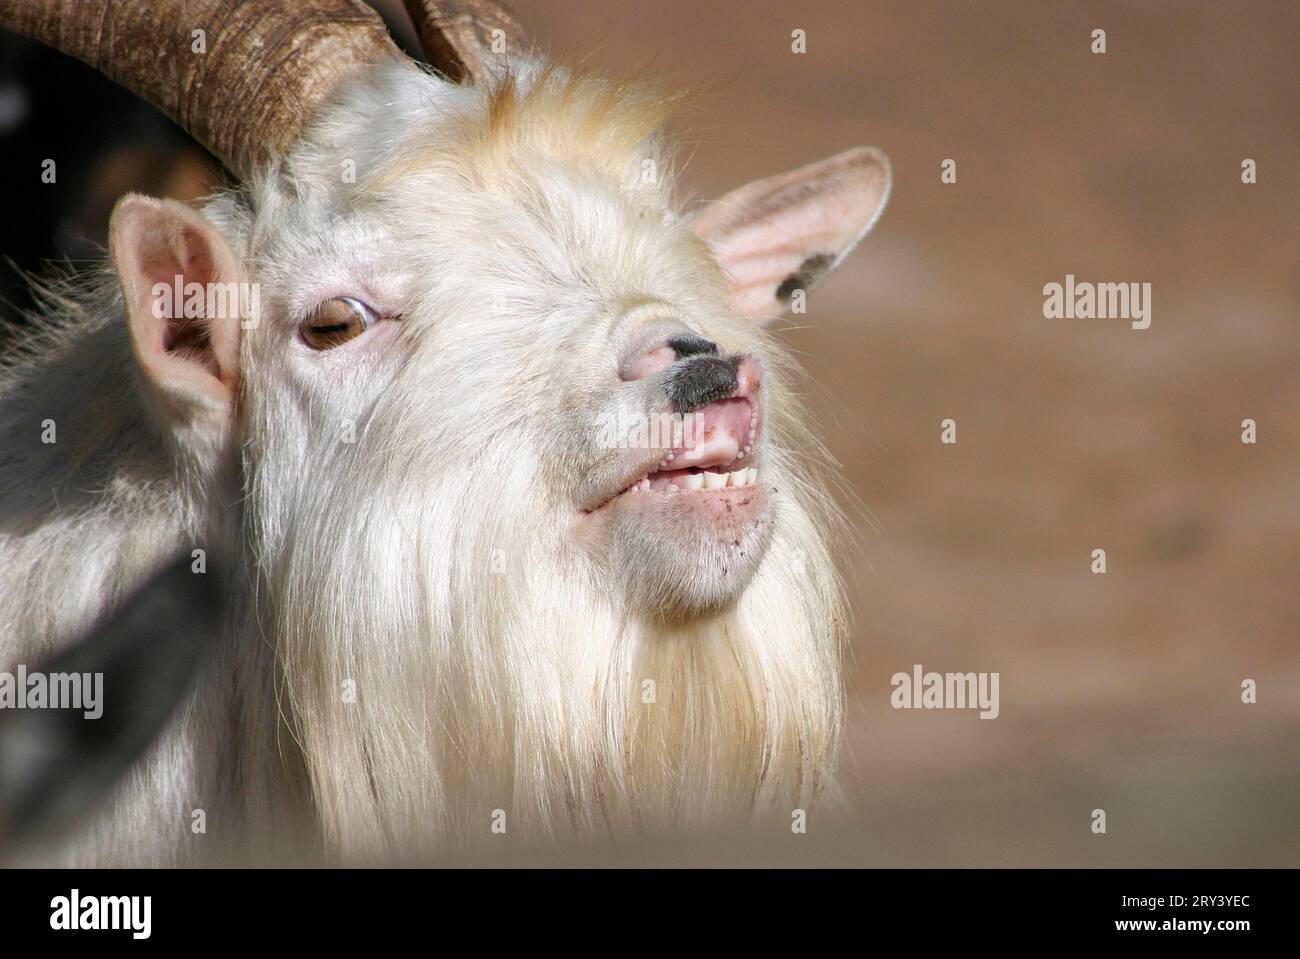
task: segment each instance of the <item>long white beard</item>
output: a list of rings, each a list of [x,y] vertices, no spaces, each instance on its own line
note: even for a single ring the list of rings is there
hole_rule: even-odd
[[[270,632],[278,636],[286,703],[302,753],[327,855],[353,859],[416,857],[490,841],[501,832],[527,843],[567,837],[736,824],[808,810],[830,787],[841,720],[838,595],[829,559],[809,515],[791,497],[782,501],[774,542],[739,604],[715,616],[675,625],[630,615],[560,524],[538,523],[535,504],[504,462],[474,478],[446,479],[435,496],[371,487],[357,495],[327,488],[304,508],[267,591],[275,597]],[[525,543],[510,539],[519,530],[531,530]]]

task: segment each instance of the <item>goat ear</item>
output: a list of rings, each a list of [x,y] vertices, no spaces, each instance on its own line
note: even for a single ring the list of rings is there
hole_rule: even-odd
[[[846,256],[876,223],[888,198],[892,177],[888,158],[876,148],[858,147],[786,173],[756,181],[734,190],[698,211],[690,225],[709,245],[730,279],[732,303],[744,314],[759,322],[767,322],[784,313],[799,289],[806,293]]]
[[[109,224],[109,249],[122,289],[132,349],[146,381],[158,393],[165,406],[187,417],[197,410],[232,412],[238,384],[240,316],[246,310],[236,257],[216,228],[200,214],[178,201],[127,195],[116,204]]]

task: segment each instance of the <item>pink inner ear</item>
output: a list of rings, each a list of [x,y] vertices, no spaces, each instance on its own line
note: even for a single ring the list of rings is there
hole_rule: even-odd
[[[220,378],[221,369],[213,350],[209,322],[203,317],[185,316],[185,290],[193,282],[206,287],[215,274],[210,258],[192,248],[193,239],[186,230],[181,230],[172,245],[173,259],[167,264],[155,264],[156,274],[153,283],[167,283],[175,289],[175,277],[181,275],[181,298],[178,302],[173,291],[173,315],[166,317],[162,330],[161,348],[166,353],[183,353],[185,359],[200,363],[214,376]],[[174,269],[181,262],[185,263],[183,269]],[[166,272],[173,269],[169,278]]]
[[[703,209],[694,220],[694,229],[709,243],[730,281],[730,295],[734,306],[745,315],[760,321],[772,319],[784,311],[797,290],[808,291],[843,259],[875,222],[887,198],[890,178],[887,160],[878,151],[859,147],[803,168],[743,186]]]
[[[110,230],[111,253],[123,287],[128,322],[137,359],[148,380],[170,394],[185,397],[200,393],[214,400],[229,401],[237,384],[238,317],[208,316],[211,284],[237,282],[233,259],[217,231],[198,214],[179,203],[128,196],[115,211]]]
[[[170,353],[184,353],[189,358],[202,363],[215,376],[219,377],[221,372],[218,362],[212,352],[210,334],[204,324],[183,318],[172,318],[167,321],[163,341],[163,351]]]

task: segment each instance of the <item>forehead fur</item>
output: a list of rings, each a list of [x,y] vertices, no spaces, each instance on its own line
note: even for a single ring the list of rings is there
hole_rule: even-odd
[[[652,187],[659,196],[672,179],[659,128],[683,103],[685,95],[629,81],[525,61],[485,87],[453,85],[410,64],[394,63],[378,67],[367,83],[353,87],[335,109],[327,112],[287,163],[300,193],[317,194],[316,186],[337,200],[341,184],[349,202],[363,201],[411,177],[431,173],[481,189],[504,191],[531,178],[541,167],[562,166],[629,186]],[[349,178],[340,175],[345,167],[353,172]],[[654,163],[646,177],[646,160]]]
[[[679,105],[681,96],[647,88],[631,82],[546,67],[532,75],[511,72],[483,94],[479,109],[452,117],[452,123],[431,125],[419,131],[376,179],[380,184],[424,167],[460,161],[467,164],[467,172],[483,186],[511,176],[537,161],[557,162],[597,172],[618,180],[637,172],[638,162],[659,153],[656,132]]]

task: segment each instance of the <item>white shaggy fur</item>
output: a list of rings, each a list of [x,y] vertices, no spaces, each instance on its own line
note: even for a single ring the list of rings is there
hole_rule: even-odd
[[[743,822],[786,831],[794,808],[810,809],[831,787],[841,719],[839,592],[823,535],[831,513],[817,483],[817,455],[788,386],[792,366],[773,339],[730,306],[719,267],[672,203],[670,164],[646,124],[654,99],[601,81],[527,67],[507,94],[450,85],[407,64],[389,65],[330,108],[281,167],[204,209],[262,293],[261,325],[242,334],[237,416],[225,430],[160,424],[129,351],[116,287],[61,305],[62,319],[4,373],[0,394],[0,668],[11,669],[71,640],[170,555],[201,545],[236,584],[239,601],[200,690],[105,812],[64,853],[72,861],[162,863],[314,853],[351,862],[416,858],[491,840],[495,811],[504,810],[507,835],[522,842]],[[718,344],[762,358],[768,431],[761,458],[774,509],[768,550],[737,601],[699,612],[689,593],[710,560],[684,552],[672,563],[633,540],[592,547],[574,532],[573,484],[598,466],[597,415],[616,405],[611,353],[626,306],[647,298],[669,304],[675,317]],[[297,320],[314,302],[357,293],[403,317],[362,349],[310,352],[296,338]],[[58,444],[38,442],[44,419],[57,421]],[[191,810],[206,810],[207,834],[191,833]],[[661,176],[641,177],[651,157]]]

